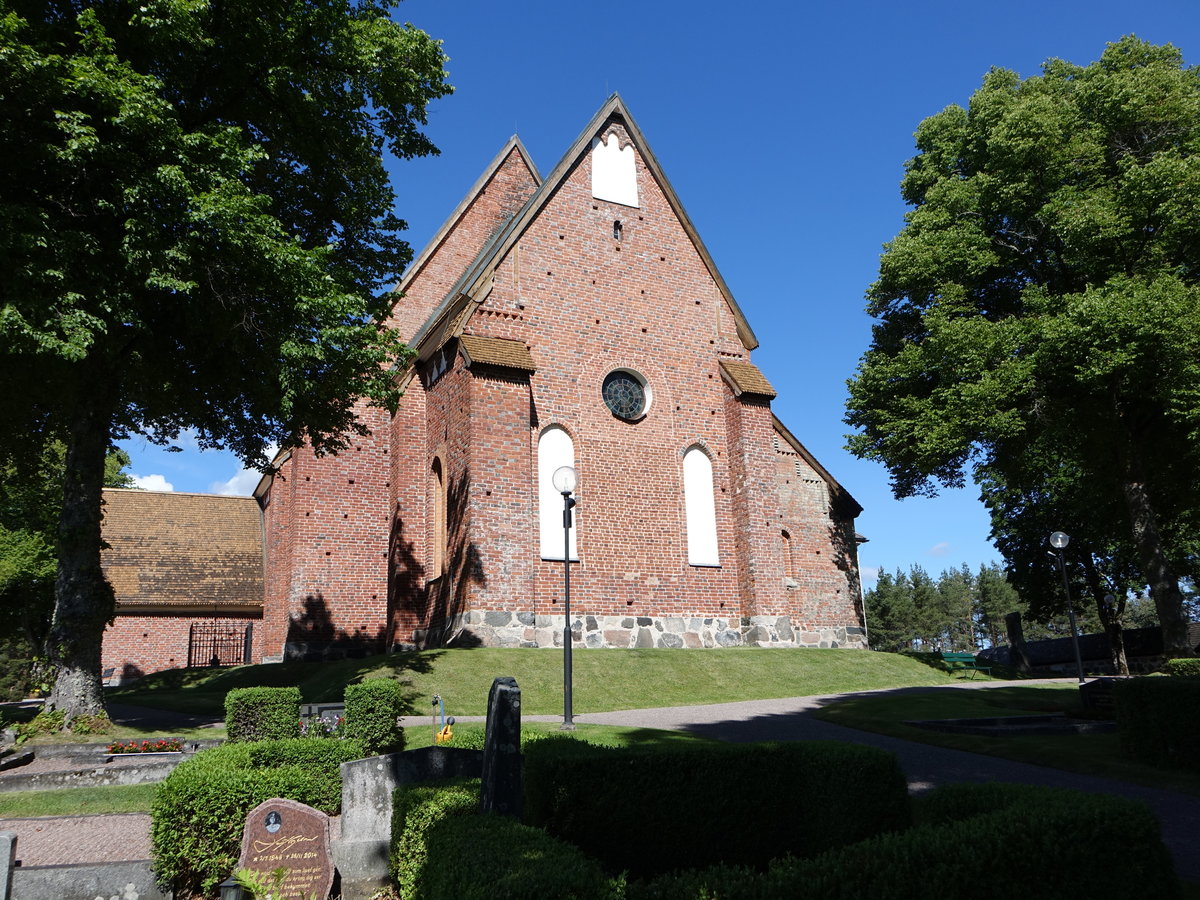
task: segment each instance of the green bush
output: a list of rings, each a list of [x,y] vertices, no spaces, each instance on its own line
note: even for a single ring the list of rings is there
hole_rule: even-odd
[[[598,863],[570,844],[555,839],[543,831],[502,816],[476,814],[442,817],[430,825],[425,838],[428,851],[427,864],[421,876],[421,891],[403,897],[414,900],[529,900],[533,898],[553,898],[557,900],[621,900],[624,896],[624,879],[607,877]]]
[[[361,756],[361,747],[353,742],[328,741],[324,748],[316,741],[297,738],[257,743],[234,743],[201,752],[177,766],[157,790],[152,805],[151,834],[155,874],[160,884],[172,885],[185,896],[188,891],[210,893],[236,866],[246,815],[258,804],[276,797],[294,799],[330,814],[339,813],[341,799],[340,762]]]
[[[862,897],[878,900],[925,900],[934,885],[951,890],[957,896],[992,896],[1000,883],[1016,886],[1023,900],[1053,900],[1073,896],[1099,900],[1124,900],[1131,897],[1177,898],[1179,888],[1154,815],[1142,804],[1115,797],[1044,788],[991,784],[950,786],[936,790],[925,808],[930,823],[906,831],[882,834],[807,860],[785,859],[773,862],[765,873],[730,867],[680,873],[629,886],[628,900],[741,900],[801,896],[809,900]]]
[[[1200,705],[1200,679],[1148,677],[1118,680],[1115,684],[1115,695],[1118,729],[1122,750],[1127,757],[1158,767],[1178,767],[1200,771],[1200,719],[1194,712]]]
[[[257,741],[300,737],[299,707],[301,700],[299,687],[250,687],[230,689],[225,698],[225,706],[227,737],[229,741]]]
[[[646,877],[673,870],[721,863],[758,866],[783,855],[809,856],[880,833],[907,827],[911,822],[906,782],[893,755],[874,748],[832,742],[732,745],[664,750],[598,748],[580,741],[548,740],[528,744],[525,750],[525,820],[597,857],[612,874],[627,869],[632,877]]]
[[[480,805],[480,783],[478,779],[444,781],[433,784],[412,784],[399,786],[393,793],[392,841],[389,857],[389,872],[404,898],[422,897],[422,879],[428,864],[427,835],[432,824],[447,817],[478,814]],[[445,864],[445,860],[439,860],[438,864]]]
[[[1193,677],[1200,677],[1200,658],[1182,658],[1168,660],[1165,666],[1165,671],[1172,676]]]
[[[345,732],[349,738],[361,741],[367,756],[402,751],[405,744],[404,732],[397,719],[405,713],[406,706],[401,685],[396,680],[389,678],[375,678],[356,684],[348,685],[345,690]]]

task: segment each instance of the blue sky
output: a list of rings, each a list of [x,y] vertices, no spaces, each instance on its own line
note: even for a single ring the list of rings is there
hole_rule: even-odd
[[[1051,56],[1084,64],[1097,58],[1106,44],[1132,32],[1155,43],[1175,43],[1190,64],[1200,60],[1200,15],[1193,1],[1017,0],[1005,4],[957,2],[692,2],[407,0],[397,15],[444,41],[454,93],[430,110],[428,133],[441,150],[439,157],[395,163],[392,172],[410,243],[419,251],[509,136],[518,133],[543,173],[548,172],[611,92],[620,91],[761,342],[752,358],[779,391],[775,412],[865,508],[857,529],[869,538],[859,554],[865,575],[918,563],[934,573],[965,562],[973,568],[1000,558],[988,540],[989,521],[972,487],[927,499],[893,500],[883,467],[854,459],[845,450],[845,384],[869,342],[871,321],[864,311],[864,291],[876,276],[881,246],[900,230],[905,209],[897,191],[917,123],[952,103],[964,104],[992,65],[1031,75]],[[228,453],[200,453],[184,439],[181,453],[166,453],[137,439],[123,444],[133,457],[132,471],[147,484],[182,491],[249,493],[258,479]]]

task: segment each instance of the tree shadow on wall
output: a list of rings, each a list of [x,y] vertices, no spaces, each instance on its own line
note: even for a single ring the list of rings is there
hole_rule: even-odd
[[[290,614],[284,655],[287,660],[313,661],[363,657],[384,652],[387,628],[384,623],[372,632],[361,627],[349,632],[336,626],[329,612],[328,603],[319,591],[304,598],[304,612]]]
[[[476,544],[468,539],[465,521],[471,483],[469,470],[460,476],[450,478],[447,490],[447,541],[446,568],[442,575],[428,583],[426,598],[427,621],[425,647],[442,646],[461,648],[481,647],[480,639],[462,629],[462,617],[468,610],[470,589],[473,585],[486,586],[487,580],[480,552]]]
[[[848,585],[853,601],[856,618],[859,623],[865,622],[865,610],[860,571],[858,567],[858,545],[852,517],[839,523],[836,518],[829,528],[830,543],[833,549],[833,561],[837,568],[846,574]]]

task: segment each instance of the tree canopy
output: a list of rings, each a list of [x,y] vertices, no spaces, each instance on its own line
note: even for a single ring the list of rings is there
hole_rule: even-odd
[[[1029,561],[1052,528],[1076,527],[1100,559],[1119,559],[1121,581],[1131,559],[1154,598],[1168,652],[1187,653],[1179,578],[1197,572],[1196,526],[1200,503],[1200,79],[1176,49],[1127,37],[1107,47],[1099,61],[1083,67],[1055,59],[1044,64],[1041,75],[1022,79],[1009,70],[991,69],[965,109],[954,105],[923,121],[916,132],[917,155],[907,163],[901,194],[912,207],[903,230],[885,249],[878,279],[868,291],[869,310],[877,319],[870,347],[850,383],[847,422],[860,430],[848,439],[851,452],[886,464],[897,497],[935,493],[939,486],[959,487],[969,474],[980,484],[1002,546],[1018,531]]]
[[[99,645],[114,603],[100,568],[100,498],[105,454],[113,442],[135,432],[164,443],[193,428],[202,447],[225,446],[262,468],[271,444],[337,451],[361,426],[354,412],[358,399],[393,405],[397,391],[389,368],[405,351],[384,323],[393,298],[379,292],[411,259],[383,161],[385,151],[404,158],[436,152],[422,131],[428,102],[449,92],[440,42],[391,18],[394,0],[109,0],[88,4],[35,0],[0,0],[0,299],[1,459],[20,459],[59,437],[66,447],[55,615],[47,653],[59,672],[50,703],[70,716],[100,711]]]

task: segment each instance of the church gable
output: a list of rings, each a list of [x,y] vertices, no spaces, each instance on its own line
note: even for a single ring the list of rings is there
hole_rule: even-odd
[[[400,296],[391,321],[402,335],[411,339],[444,301],[453,285],[503,227],[522,207],[540,184],[540,176],[519,139],[515,135],[507,142],[419,256],[414,261],[397,287]]]

